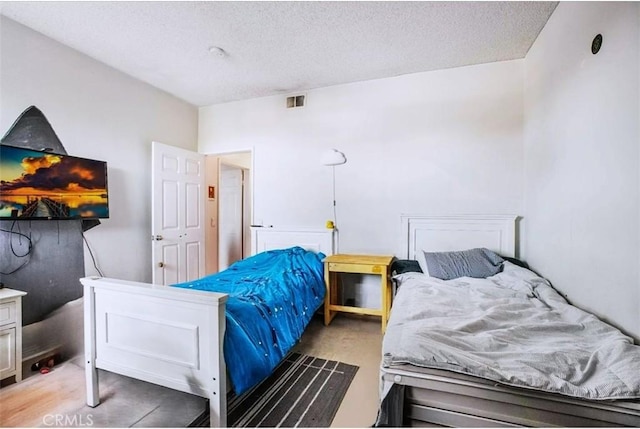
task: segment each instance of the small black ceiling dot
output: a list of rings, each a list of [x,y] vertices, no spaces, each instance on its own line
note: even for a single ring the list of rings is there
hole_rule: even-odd
[[[593,40],[592,43],[591,47],[591,51],[594,55],[598,53],[602,45],[603,38],[601,34],[597,34]]]

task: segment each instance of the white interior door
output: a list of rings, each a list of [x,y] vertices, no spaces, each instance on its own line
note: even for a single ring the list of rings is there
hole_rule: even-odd
[[[219,270],[221,271],[225,269],[234,262],[243,258],[243,173],[242,169],[238,167],[221,164],[220,169],[219,190],[220,188],[219,207]]]
[[[192,280],[201,277],[205,274],[204,265],[205,250],[204,235],[204,191],[205,187],[204,156],[194,152],[156,142],[152,142],[152,273],[153,283],[165,285]]]

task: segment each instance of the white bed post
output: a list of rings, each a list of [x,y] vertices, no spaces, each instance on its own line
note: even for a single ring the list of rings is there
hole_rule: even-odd
[[[85,361],[86,368],[85,371],[86,383],[87,405],[94,407],[100,404],[98,382],[98,372],[96,366],[96,336],[95,309],[95,293],[94,288],[88,285],[84,285],[84,327]]]
[[[226,366],[223,349],[224,337],[226,326],[225,305],[226,297],[219,301],[217,306],[213,307],[211,313],[211,322],[210,326],[212,334],[211,340],[209,343],[209,355],[212,361],[209,366],[211,369],[210,384],[208,392],[209,396],[210,427],[227,427],[227,397],[226,374]]]

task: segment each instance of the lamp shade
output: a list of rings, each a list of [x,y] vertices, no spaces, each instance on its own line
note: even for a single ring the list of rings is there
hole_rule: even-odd
[[[330,166],[340,165],[346,163],[347,160],[345,154],[335,149],[330,149],[323,153],[322,156],[321,161],[323,165]]]

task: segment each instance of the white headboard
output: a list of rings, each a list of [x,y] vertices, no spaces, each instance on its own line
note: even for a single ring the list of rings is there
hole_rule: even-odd
[[[403,240],[401,255],[407,259],[416,259],[416,251],[455,251],[481,247],[487,248],[496,252],[503,256],[515,257],[515,233],[516,215],[470,215],[446,216],[401,215]]]
[[[253,227],[251,229],[252,238],[251,243],[251,254],[254,255],[264,251],[299,246],[305,249],[330,255],[334,253],[334,230],[325,229],[276,228]]]

